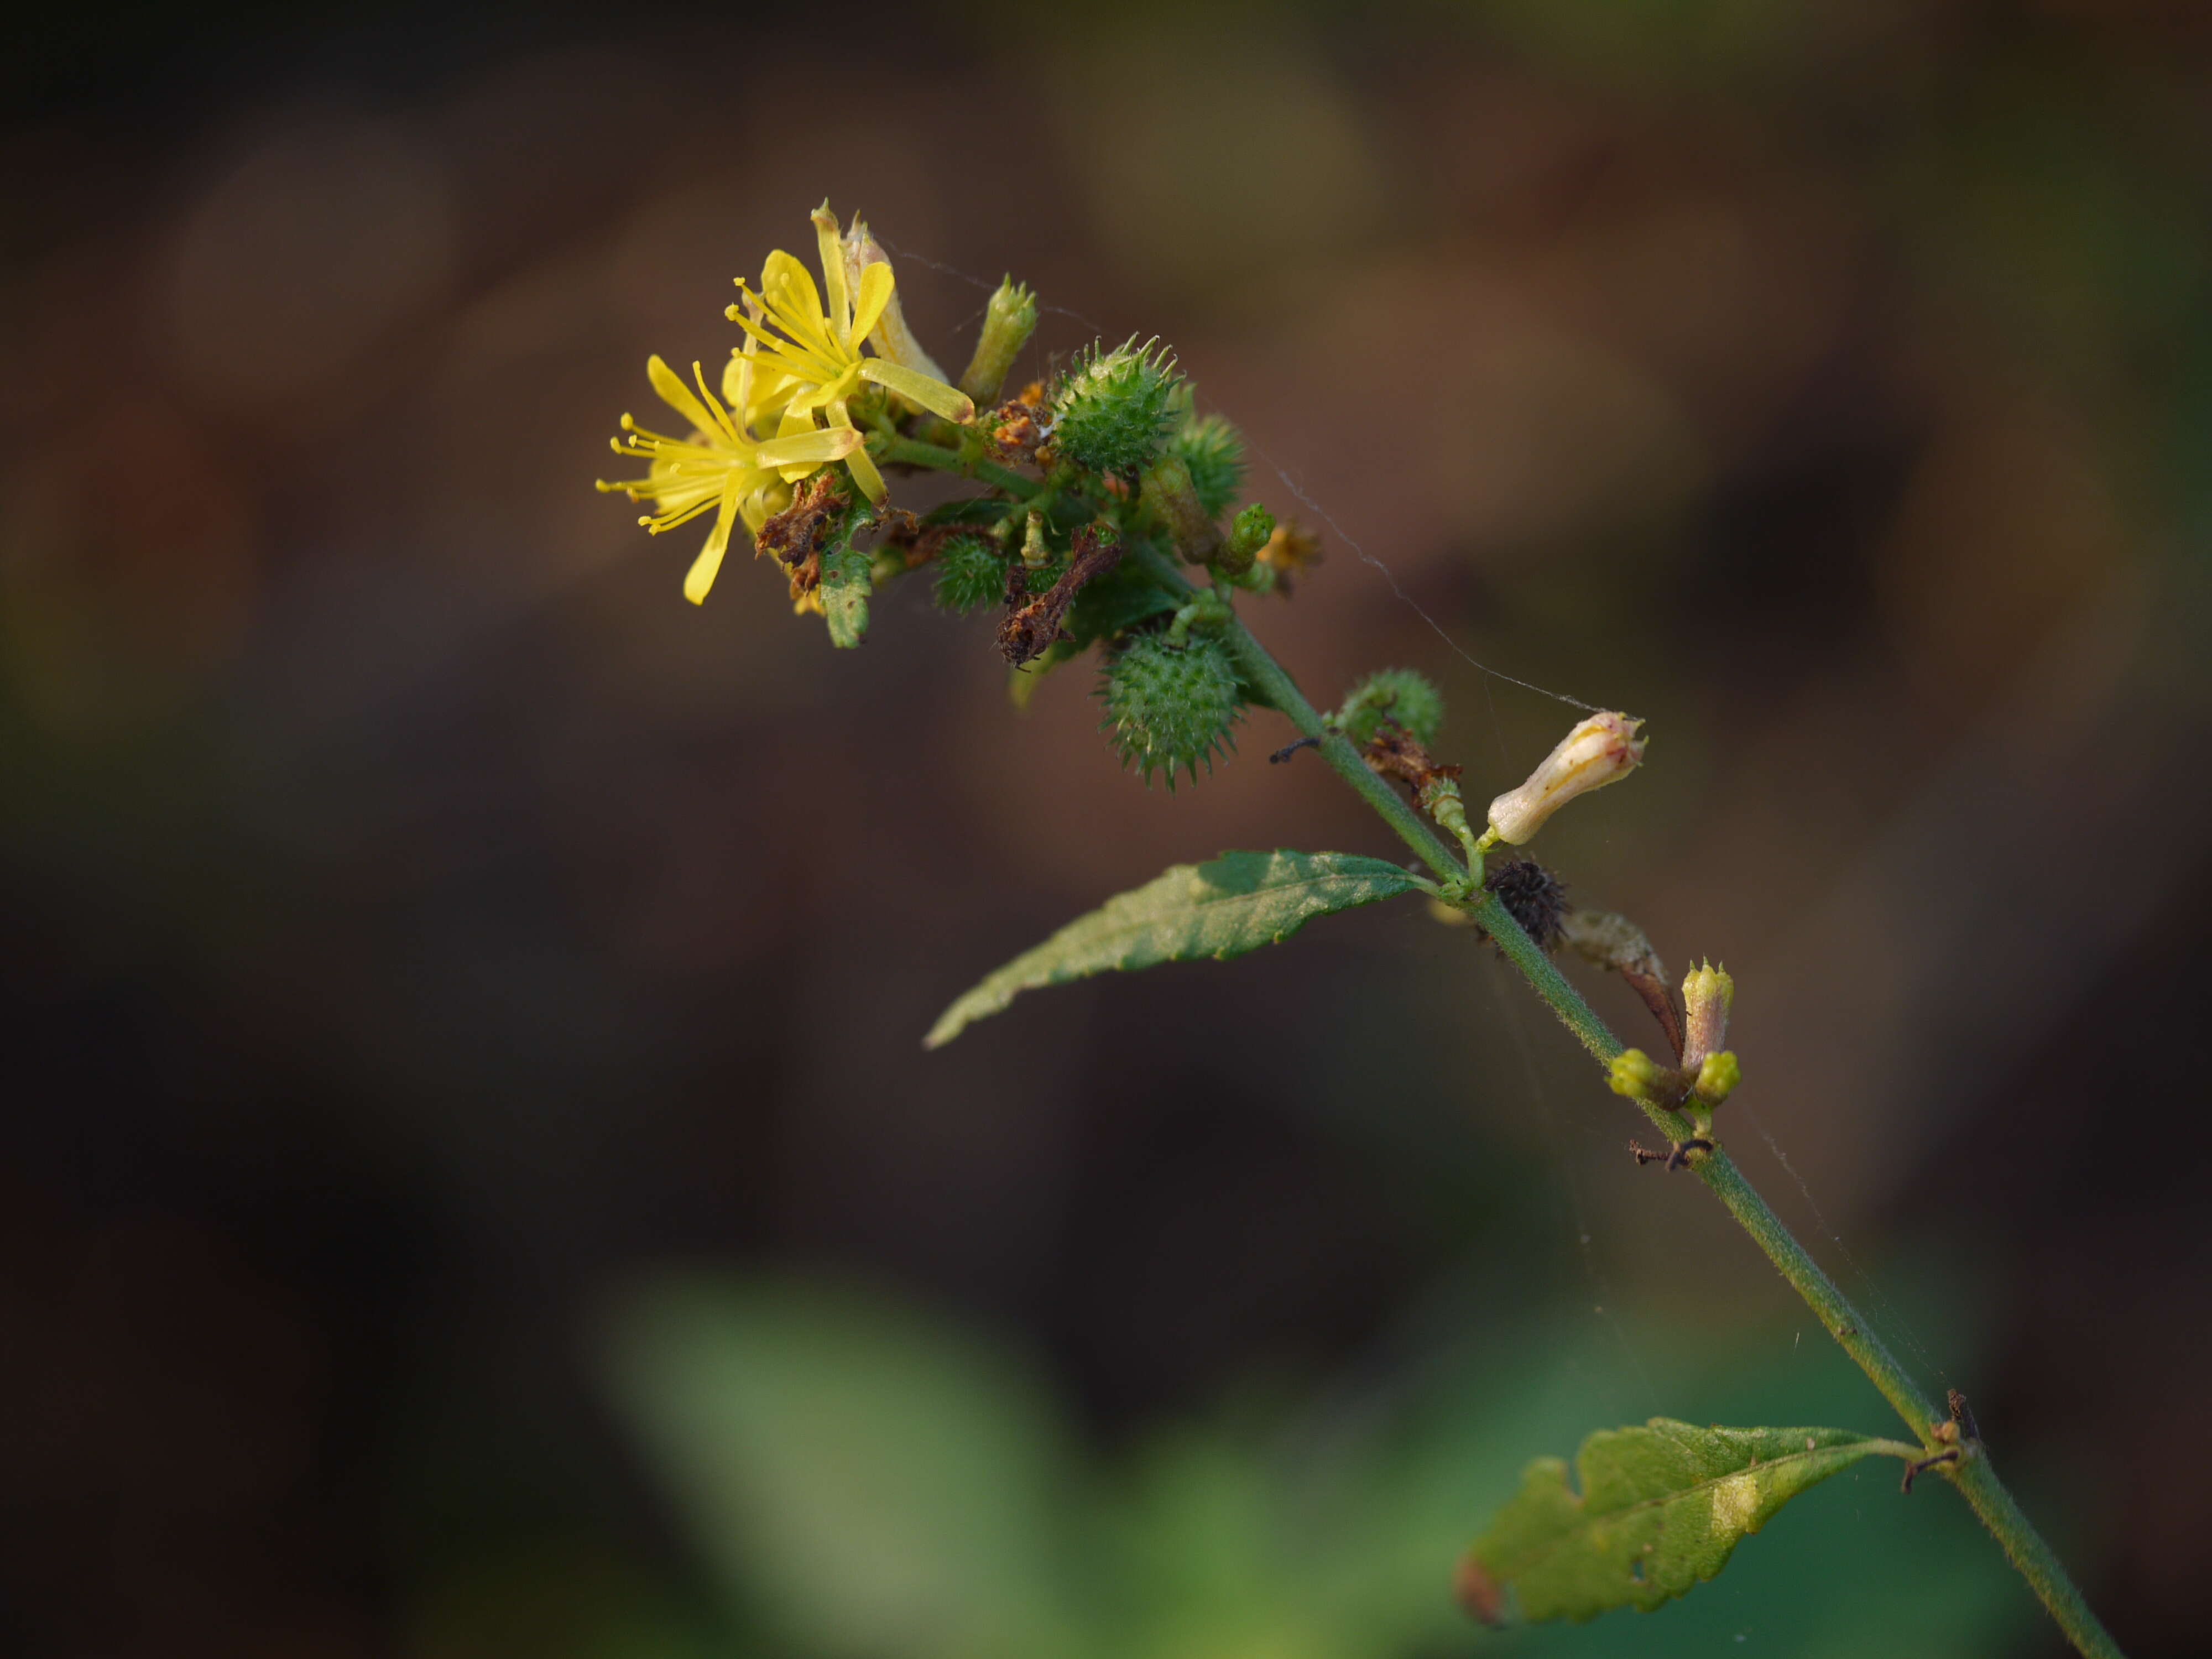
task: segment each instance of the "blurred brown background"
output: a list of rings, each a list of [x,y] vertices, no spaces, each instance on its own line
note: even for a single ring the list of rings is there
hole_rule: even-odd
[[[1498,1469],[1653,1412],[1708,1421],[1744,1388],[1771,1413],[1882,1429],[1887,1413],[1703,1194],[1628,1160],[1631,1115],[1485,952],[1412,907],[1331,920],[1269,955],[1045,994],[926,1057],[928,1020],[987,968],[1161,866],[1240,845],[1397,848],[1317,764],[1265,765],[1283,723],[1255,716],[1235,763],[1171,798],[1115,773],[1080,668],[1012,713],[986,625],[939,615],[920,582],[881,595],[866,648],[839,654],[743,562],[696,611],[678,592],[696,538],[651,541],[589,487],[650,351],[719,361],[731,289],[825,196],[884,236],[915,328],[953,364],[1002,270],[1050,305],[1030,370],[1092,337],[1158,333],[1256,444],[1252,495],[1322,526],[1328,564],[1255,623],[1320,702],[1385,661],[1439,678],[1474,799],[1519,780],[1571,714],[1455,655],[1650,720],[1646,770],[1559,819],[1541,850],[1583,901],[1634,915],[1670,960],[1723,958],[1738,980],[1731,1146],[1934,1390],[1953,1383],[2131,1654],[2195,1651],[2208,1508],[2203,1012],[2212,1004],[2206,541],[2212,510],[2212,29],[2188,4],[1514,4],[781,11],[722,15],[136,9],[46,19],[8,64],[0,370],[0,1628],[17,1651],[65,1655],[868,1652],[776,1599],[777,1568],[706,1547],[603,1375],[604,1311],[675,1266],[743,1283],[843,1284],[998,1334],[1103,1470],[1179,1424],[1356,1418],[1454,1344],[1592,1392],[1565,1427],[1468,1432]],[[1546,1654],[1690,1638],[1815,1652],[1828,1614],[1740,1598],[1919,1526],[1981,1574],[1971,1618],[1933,1566],[1861,1586],[1897,1653],[2058,1650],[1941,1487],[1901,1500],[1881,1473],[1759,1539],[1680,1608],[1514,1640]],[[1335,1651],[1295,1632],[1273,1644],[1192,1636],[1188,1654]],[[1471,1536],[1499,1493],[1471,1480],[1448,1526]],[[1636,1005],[1601,981],[1590,994],[1641,1042]]]

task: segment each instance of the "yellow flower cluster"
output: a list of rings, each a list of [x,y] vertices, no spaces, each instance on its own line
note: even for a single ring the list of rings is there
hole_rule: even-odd
[[[915,406],[963,425],[975,418],[972,400],[932,374],[896,357],[922,357],[896,308],[894,273],[862,225],[844,237],[826,204],[813,215],[828,300],[801,262],[781,250],[769,254],[757,292],[738,279],[743,301],[727,311],[749,337],[732,356],[718,399],[695,362],[696,393],[656,355],[647,363],[655,392],[691,425],[687,437],[647,432],[625,414],[614,453],[647,462],[646,477],[598,484],[655,506],[640,522],[657,534],[714,511],[714,526],[684,580],[685,596],[698,604],[713,586],[738,520],[754,533],[789,501],[789,487],[823,465],[842,460],[867,500],[880,503],[887,490],[848,406],[865,385],[876,385]],[[883,355],[862,356],[864,342]]]

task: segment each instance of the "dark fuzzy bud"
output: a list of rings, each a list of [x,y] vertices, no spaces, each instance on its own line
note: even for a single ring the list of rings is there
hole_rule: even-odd
[[[1225,646],[1208,635],[1194,635],[1180,647],[1170,644],[1164,630],[1137,635],[1108,662],[1100,689],[1109,717],[1105,723],[1124,764],[1139,771],[1149,785],[1157,770],[1172,791],[1178,769],[1194,781],[1201,762],[1211,770],[1214,752],[1231,746],[1231,730],[1245,697],[1237,667]]]
[[[1133,338],[1121,348],[1103,351],[1096,344],[1076,360],[1055,386],[1052,397],[1053,447],[1076,465],[1094,472],[1133,479],[1158,457],[1175,414],[1181,379],[1157,340],[1138,349]]]
[[[1562,921],[1569,908],[1565,884],[1534,860],[1516,860],[1494,866],[1485,877],[1484,888],[1497,897],[1534,942],[1548,953],[1555,949],[1563,937]]]
[[[1413,670],[1393,668],[1375,672],[1352,690],[1334,717],[1335,725],[1355,744],[1364,748],[1373,740],[1385,717],[1409,732],[1424,745],[1435,742],[1444,713],[1443,696],[1432,682]]]

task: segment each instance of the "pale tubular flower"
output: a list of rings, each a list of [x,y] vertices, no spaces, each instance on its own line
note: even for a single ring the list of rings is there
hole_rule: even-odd
[[[1646,744],[1638,734],[1643,721],[1618,712],[1601,712],[1576,726],[1520,787],[1495,798],[1489,809],[1489,830],[1496,840],[1519,846],[1532,839],[1552,814],[1573,798],[1620,779],[1641,762]]]
[[[849,428],[817,430],[811,425],[763,442],[707,388],[700,365],[694,363],[696,394],[657,355],[648,358],[648,375],[659,396],[693,425],[690,438],[670,437],[640,428],[627,413],[621,419],[625,435],[611,441],[615,453],[649,462],[647,478],[597,483],[601,491],[621,491],[635,501],[653,500],[658,510],[639,520],[655,535],[673,529],[713,510],[716,516],[707,542],[685,577],[684,592],[693,604],[702,602],[720,571],[735,521],[742,516],[749,531],[757,532],[769,514],[765,495],[795,469],[799,477],[832,461],[848,458],[860,447],[860,434]]]
[[[904,319],[901,303],[895,289],[884,311],[867,338],[878,355],[890,362],[943,383],[949,379],[918,341]],[[857,216],[842,240],[846,280],[851,291],[859,293],[869,265],[881,264],[888,267],[890,260],[865,223]]]
[[[818,412],[830,429],[854,430],[847,404],[864,382],[876,384],[949,421],[966,424],[975,414],[971,399],[940,380],[884,357],[862,357],[859,349],[887,311],[896,285],[890,264],[879,261],[865,266],[855,294],[847,282],[842,239],[826,204],[813,216],[828,295],[826,309],[823,294],[800,261],[780,249],[768,256],[757,295],[738,279],[749,304],[728,307],[727,315],[751,336],[758,349],[756,362],[763,406],[781,405],[784,434],[793,432],[799,416],[809,428]],[[857,443],[843,455],[856,483],[871,501],[882,501],[887,489],[874,463]],[[746,313],[756,307],[763,314],[760,322]]]

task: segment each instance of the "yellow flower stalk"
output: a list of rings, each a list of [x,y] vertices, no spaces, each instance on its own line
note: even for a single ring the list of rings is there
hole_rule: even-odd
[[[856,291],[848,283],[842,238],[826,204],[813,215],[828,300],[801,262],[781,249],[768,256],[757,294],[738,280],[747,304],[730,307],[726,314],[750,334],[757,349],[756,388],[761,408],[781,408],[784,433],[790,434],[802,422],[810,428],[817,413],[831,430],[854,430],[848,404],[864,383],[878,385],[949,421],[965,424],[975,418],[972,400],[943,381],[882,356],[863,357],[859,350],[883,319],[894,295],[895,279],[888,262],[870,263],[862,270]],[[871,501],[882,501],[887,490],[878,468],[856,441],[843,455],[857,484]]]
[[[722,564],[735,522],[742,516],[749,532],[757,532],[770,513],[766,494],[795,471],[799,477],[830,462],[853,456],[862,441],[850,426],[817,430],[809,421],[800,429],[763,441],[754,439],[744,417],[747,374],[741,374],[736,390],[737,415],[708,389],[699,364],[693,364],[696,394],[657,355],[648,358],[648,376],[659,397],[692,425],[689,438],[671,437],[641,428],[628,413],[622,417],[624,435],[610,441],[616,453],[647,461],[647,477],[598,483],[599,489],[653,502],[657,510],[639,520],[654,535],[672,530],[713,510],[716,516],[707,542],[685,577],[684,592],[693,604],[703,602]]]

